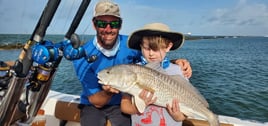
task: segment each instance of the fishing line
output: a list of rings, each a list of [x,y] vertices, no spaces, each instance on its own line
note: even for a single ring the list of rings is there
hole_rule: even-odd
[[[86,19],[85,20],[86,24],[87,24],[82,33],[82,34],[86,34],[86,32],[87,30],[89,35],[90,31],[93,31],[88,28],[92,25],[90,24],[92,24],[90,18],[89,17],[91,16],[88,16],[93,14],[94,6],[92,6],[96,4],[91,4],[90,6],[89,4],[89,9],[87,10],[89,10],[87,14],[84,15],[86,15]]]
[[[85,26],[87,27],[81,27],[83,28],[82,30],[81,37],[82,43],[80,44],[83,44],[88,41],[88,36],[91,36],[91,32],[93,31],[93,28],[90,18],[93,13],[94,9],[94,5],[97,3],[92,2],[92,4],[90,4],[83,18],[83,20],[79,23],[83,24],[83,22],[85,22]],[[90,25],[91,27],[92,29],[90,29]],[[87,18],[84,18],[85,17]]]
[[[26,18],[25,20],[26,8],[26,2],[23,2],[23,5],[21,6],[23,6],[19,20],[20,18],[22,26],[23,29],[21,29],[25,32],[23,33],[28,33],[26,28],[25,30],[24,27],[26,23],[25,22]],[[16,47],[17,49],[17,44],[20,43],[21,43],[20,34],[22,33],[18,33],[16,37]]]
[[[70,16],[71,18],[70,14],[71,16],[71,12],[73,12],[74,8],[75,3],[74,5],[75,1],[76,0],[72,0],[72,4],[70,9],[68,9],[69,11],[67,14],[67,20],[65,20],[65,24],[64,24],[62,32],[63,31],[67,31],[63,29],[66,27],[68,21],[71,21]],[[65,8],[65,10],[66,10],[66,9]]]
[[[65,11],[58,11],[56,12],[55,19],[57,19],[58,16],[60,20],[60,17],[63,17],[63,12]],[[56,27],[54,26],[61,26],[59,25],[58,24],[59,21],[57,20],[54,20],[55,23],[51,23],[54,25],[51,27],[58,28]],[[67,2],[63,2],[63,7],[65,7]],[[56,31],[52,29],[50,30],[54,31],[56,34]],[[59,13],[58,15],[57,12]]]
[[[25,16],[24,18],[25,14],[26,9],[25,11],[26,6],[24,1],[23,4],[23,5],[21,17],[20,20],[21,18],[21,24],[26,24],[24,23],[25,21]],[[25,32],[27,32],[26,30]],[[24,28],[24,30],[25,30],[25,29]]]

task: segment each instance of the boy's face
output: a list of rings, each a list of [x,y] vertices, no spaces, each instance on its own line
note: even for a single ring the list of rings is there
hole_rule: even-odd
[[[169,52],[171,47],[172,47],[172,43],[166,48],[160,48],[159,50],[155,50],[151,49],[149,45],[149,41],[145,39],[143,39],[143,41],[140,46],[141,46],[141,50],[142,54],[147,61],[147,62],[151,63],[149,62],[161,62],[165,57],[167,52]]]

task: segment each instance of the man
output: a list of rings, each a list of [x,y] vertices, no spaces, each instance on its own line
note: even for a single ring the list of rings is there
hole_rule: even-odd
[[[83,90],[81,94],[81,103],[80,107],[81,111],[80,121],[82,126],[90,125],[95,126],[101,126],[105,125],[108,118],[113,126],[130,126],[131,124],[130,116],[122,113],[120,109],[121,95],[120,93],[111,93],[115,91],[111,88],[103,87],[98,83],[97,74],[99,71],[112,66],[120,64],[127,64],[134,63],[138,62],[141,55],[139,51],[132,50],[127,47],[127,36],[119,35],[122,23],[122,19],[120,15],[120,11],[118,5],[109,1],[101,1],[95,5],[95,9],[94,16],[92,20],[94,27],[96,31],[96,35],[93,40],[86,43],[83,47],[85,49],[87,57],[93,57],[90,62],[83,58],[74,61],[74,67],[77,75],[82,85]],[[189,63],[185,60],[177,60],[178,64],[182,64],[182,68],[187,69],[185,75],[191,77],[191,69]]]

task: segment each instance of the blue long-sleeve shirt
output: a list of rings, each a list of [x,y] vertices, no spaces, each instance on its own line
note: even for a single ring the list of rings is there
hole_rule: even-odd
[[[127,36],[122,35],[118,35],[118,49],[115,55],[107,57],[99,50],[94,42],[94,40],[96,44],[96,39],[91,40],[86,43],[83,47],[85,49],[87,57],[88,56],[94,55],[98,57],[97,58],[94,62],[90,63],[84,58],[79,59],[73,61],[74,67],[77,75],[82,85],[83,91],[82,91],[80,100],[81,104],[90,105],[92,104],[88,101],[88,96],[92,95],[102,90],[101,84],[98,83],[97,73],[102,70],[104,69],[115,65],[124,64],[136,63],[141,55],[140,51],[129,49],[127,46]],[[121,101],[121,94],[116,94],[114,95],[113,95],[110,101],[107,105],[119,105]]]

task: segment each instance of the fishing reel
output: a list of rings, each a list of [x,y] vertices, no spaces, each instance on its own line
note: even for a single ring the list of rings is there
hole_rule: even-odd
[[[11,75],[10,68],[11,70],[10,66],[8,66],[5,62],[1,61],[0,62],[0,91],[4,90],[8,88],[9,80],[10,82]]]
[[[80,46],[80,40],[77,34],[72,34],[70,40],[68,39],[58,43],[54,44],[52,41],[46,40],[35,45],[32,50],[32,58],[34,62],[38,64],[38,69],[34,71],[37,73],[36,78],[37,80],[42,82],[47,81],[50,77],[51,72],[52,72],[54,67],[57,67],[58,63],[58,61],[60,61],[63,56],[68,60],[73,60],[78,59],[82,57],[84,57],[85,53],[84,49],[81,47]]]
[[[97,57],[97,55],[95,55],[87,56],[85,51],[83,47],[74,48],[72,45],[68,45],[64,48],[63,53],[64,57],[68,60],[74,60],[82,58],[85,58],[86,59],[88,63],[92,63],[92,62],[96,61]]]
[[[32,53],[32,57],[33,61],[39,64],[43,65],[49,62],[52,62],[57,60],[60,56],[59,48],[56,48],[53,43],[52,41],[46,40],[41,43],[43,44],[37,44],[33,46]]]
[[[72,34],[71,37],[71,39],[67,41],[71,41],[65,45],[63,49],[63,56],[68,60],[74,60],[79,59],[83,57],[85,57],[85,52],[84,48],[79,45],[81,45],[81,41],[78,35],[76,34]]]
[[[36,87],[40,87],[38,82],[37,81],[45,82],[46,80],[47,82],[50,77],[50,75],[53,68],[53,63],[59,59],[61,57],[59,48],[56,48],[53,43],[52,41],[46,40],[42,42],[42,46],[41,44],[35,44],[37,45],[33,46],[32,53],[32,58],[35,63],[37,63],[37,65],[33,65],[31,69],[32,72],[29,73],[34,73],[34,75],[30,75],[35,77],[30,77],[30,79],[32,80],[31,83]],[[37,90],[39,90],[39,88],[34,89]],[[34,79],[32,78],[36,78],[36,80]]]
[[[26,86],[29,90],[30,89],[35,92],[35,91],[39,91],[43,83],[44,82],[48,81],[51,75],[52,69],[53,68],[42,66],[44,65],[40,65],[36,64],[37,65],[32,66],[30,72],[29,70],[28,81],[28,85]]]
[[[64,48],[63,53],[64,57],[68,60],[74,60],[79,59],[85,56],[85,51],[83,47],[78,47],[77,49],[73,47],[73,46],[69,44],[70,45],[68,45]]]
[[[12,75],[11,71],[11,67],[6,63],[2,61],[0,61],[0,106],[3,102],[3,100],[6,95],[6,94],[8,91],[9,85]]]
[[[33,61],[39,64],[44,65],[50,62],[53,63],[63,56],[68,60],[73,60],[78,59],[82,57],[84,57],[85,53],[84,49],[81,47],[80,46],[80,40],[78,36],[79,35],[73,34],[70,40],[65,40],[61,42],[54,44],[50,41],[46,40],[41,44],[35,45],[33,48],[32,53],[32,57]]]
[[[81,42],[77,34],[72,34],[70,40],[65,40],[61,42],[57,43],[53,45],[53,43],[49,41],[46,41],[44,42],[45,44],[35,46],[32,53],[33,55],[32,59],[37,63],[42,65],[56,61],[58,58],[63,56],[65,59],[70,60],[74,60],[84,58],[90,63],[94,62],[97,58],[97,56],[95,55],[87,56],[84,48],[81,46],[80,45]]]
[[[73,34],[71,37],[71,44],[68,44],[64,46],[65,48],[63,49],[63,53],[64,57],[68,60],[74,60],[82,58],[85,58],[86,59],[88,63],[90,63],[94,62],[97,58],[97,56],[95,55],[87,56],[84,48],[81,46],[80,45],[81,42],[78,36],[79,35]]]

